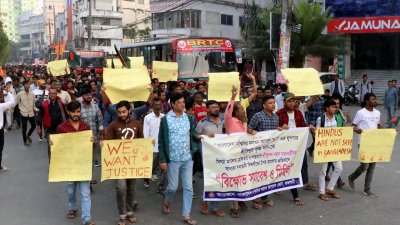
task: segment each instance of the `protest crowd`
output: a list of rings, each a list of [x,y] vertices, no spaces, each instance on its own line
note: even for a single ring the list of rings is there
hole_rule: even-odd
[[[183,192],[182,214],[180,220],[187,224],[197,224],[191,216],[192,201],[197,198],[193,191],[193,176],[205,176],[203,168],[202,139],[212,138],[225,134],[245,133],[256,136],[259,132],[275,130],[279,131],[297,128],[308,128],[313,138],[313,143],[306,148],[301,168],[302,189],[319,192],[315,195],[321,200],[340,199],[340,190],[347,184],[351,190],[355,189],[354,181],[366,172],[363,194],[370,197],[378,197],[371,191],[374,171],[376,163],[363,163],[350,174],[342,174],[343,166],[341,161],[325,162],[321,164],[317,185],[309,182],[308,169],[309,160],[314,156],[316,129],[349,126],[356,134],[361,134],[364,130],[380,128],[380,112],[375,108],[377,101],[373,93],[364,94],[363,102],[365,107],[359,110],[353,118],[341,110],[341,98],[337,96],[338,85],[324,95],[310,96],[295,96],[285,83],[264,87],[258,86],[256,78],[251,74],[242,74],[241,85],[225,88],[230,91],[231,99],[226,102],[218,102],[208,97],[208,82],[204,80],[192,79],[177,81],[161,82],[156,78],[151,79],[147,102],[130,102],[126,100],[111,103],[103,83],[103,74],[96,74],[94,70],[89,73],[79,73],[75,70],[62,76],[53,76],[43,67],[16,65],[10,65],[3,68],[4,76],[0,77],[3,84],[3,90],[0,94],[0,171],[7,171],[6,163],[1,160],[5,138],[10,130],[19,128],[22,132],[21,140],[27,148],[35,141],[47,143],[49,163],[51,159],[52,140],[48,136],[55,134],[61,134],[88,130],[92,130],[93,156],[92,164],[95,168],[105,166],[101,158],[101,152],[105,147],[103,141],[121,139],[125,140],[151,138],[153,151],[152,174],[142,182],[146,188],[157,184],[157,192],[165,197],[158,208],[164,214],[169,214],[174,207],[173,200],[181,179]],[[98,185],[96,179],[85,181],[66,181],[66,191],[68,200],[67,217],[72,220],[78,216],[78,210],[76,194],[77,190],[81,197],[81,211],[83,224],[93,225],[91,214],[91,192]],[[135,195],[138,179],[116,179],[115,184],[119,218],[115,219],[119,225],[137,222],[136,211],[142,197]],[[199,203],[202,214],[212,214],[219,218],[226,215],[221,209],[220,204],[230,204],[230,217],[237,218],[249,208],[260,209],[264,207],[272,207],[275,203],[265,194],[247,202],[243,201],[206,201],[202,199]],[[293,205],[300,206],[304,205],[297,188],[292,188]]]

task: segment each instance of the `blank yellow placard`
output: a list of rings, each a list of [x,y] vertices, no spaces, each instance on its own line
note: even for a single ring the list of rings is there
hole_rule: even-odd
[[[222,102],[226,102],[230,101],[232,95],[231,90],[232,90],[232,86],[234,86],[240,89],[239,73],[237,72],[229,72],[225,73],[208,73],[209,80],[208,85],[208,99]],[[236,101],[239,101],[239,95],[236,96]]]
[[[102,166],[101,181],[109,179],[121,179],[144,178],[151,178],[152,173],[153,153],[153,146],[151,138],[139,138],[141,139],[121,140],[107,140],[103,142],[102,157]]]
[[[282,73],[288,81],[288,91],[292,93],[296,96],[304,96],[323,95],[324,91],[322,83],[319,77],[318,71],[312,68],[299,68],[297,69],[290,68],[286,69],[282,69]]]
[[[122,69],[123,67],[122,63],[121,62],[118,58],[114,58],[113,62],[114,61],[115,70],[116,69]],[[107,59],[107,68],[112,68],[112,59]]]
[[[70,73],[67,60],[56,60],[58,61],[54,61],[48,62],[47,66],[48,72],[52,72],[50,73],[54,76],[63,76]]]
[[[360,146],[358,156],[358,160],[363,163],[380,162],[390,162],[392,153],[394,146],[395,140],[397,133],[395,129],[372,129],[368,130],[363,130],[361,135]]]
[[[152,77],[155,78],[156,78],[161,82],[176,81],[178,78],[178,63],[174,62],[167,62],[157,61],[153,61],[152,73]]]
[[[144,67],[140,67],[136,69],[116,69],[104,68],[103,77],[104,81],[104,85],[106,93],[112,104],[115,104],[122,100],[126,100],[130,102],[137,101],[147,101],[149,94],[150,78],[147,71]]]
[[[320,128],[316,129],[315,134],[315,144],[314,163],[334,162],[339,161],[347,161],[351,160],[352,147],[353,139],[353,127],[332,127],[330,128]]]
[[[49,170],[49,182],[78,181],[90,181],[92,178],[92,162],[93,144],[91,141],[92,131],[88,130],[89,131],[73,132],[71,133],[55,134],[50,135],[50,139],[53,143],[51,147],[51,158]]]
[[[144,65],[144,57],[142,56],[138,56],[140,57],[128,57],[128,58],[130,61],[131,68],[133,68],[139,66]]]

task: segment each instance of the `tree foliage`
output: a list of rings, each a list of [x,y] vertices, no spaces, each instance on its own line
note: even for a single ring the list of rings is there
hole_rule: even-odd
[[[0,21],[0,65],[4,65],[7,61],[9,50],[9,45],[8,47],[9,41],[9,40],[6,33],[4,32],[3,25],[2,21]]]

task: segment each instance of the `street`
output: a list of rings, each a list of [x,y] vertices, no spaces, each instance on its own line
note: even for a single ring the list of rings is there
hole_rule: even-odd
[[[317,198],[318,192],[299,190],[301,199],[305,202],[305,206],[294,206],[290,192],[286,191],[280,195],[276,194],[270,195],[275,203],[275,207],[267,207],[257,210],[252,208],[250,202],[246,204],[249,209],[241,215],[240,219],[234,219],[229,216],[229,206],[228,202],[220,204],[227,216],[219,219],[213,215],[202,215],[199,208],[201,199],[203,180],[196,175],[194,191],[199,197],[194,200],[191,215],[200,225],[209,224],[217,225],[224,224],[234,225],[239,224],[280,224],[335,225],[339,224],[348,225],[373,225],[378,224],[385,225],[400,224],[399,184],[400,168],[399,136],[397,136],[395,148],[390,163],[379,163],[376,168],[372,184],[372,191],[380,196],[376,199],[362,195],[365,173],[356,182],[356,192],[350,191],[347,185],[347,176],[359,165],[357,161],[357,143],[353,143],[353,160],[343,163],[343,170],[342,177],[346,184],[342,189],[336,189],[341,198],[337,200],[332,198],[326,203]],[[14,129],[5,134],[5,144],[2,163],[11,170],[0,174],[0,225],[64,225],[81,224],[81,212],[79,203],[78,217],[73,220],[67,220],[67,201],[63,183],[48,183],[48,163],[46,142],[38,143],[36,131],[32,137],[34,143],[28,147],[23,145],[21,130]],[[179,188],[172,206],[172,212],[168,215],[162,214],[161,209],[162,195],[156,193],[156,186],[154,181],[150,189],[144,188],[142,179],[137,181],[137,199],[139,207],[135,214],[138,219],[137,224],[165,225],[170,224],[183,224],[180,220],[182,201],[182,193]],[[92,197],[92,221],[99,225],[117,224],[118,216],[116,201],[116,193],[114,181],[106,181],[95,185]],[[309,158],[309,175],[312,183],[317,184],[320,165],[311,163],[312,158]],[[377,108],[381,111],[381,125],[385,126],[386,113],[381,106]],[[358,106],[344,108],[351,113],[352,120]],[[96,180],[100,181],[100,168],[94,168],[94,176]]]

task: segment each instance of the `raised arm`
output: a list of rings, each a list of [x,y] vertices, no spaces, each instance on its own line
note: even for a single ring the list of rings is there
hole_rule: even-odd
[[[254,76],[255,75],[248,75],[248,77],[252,80],[252,84],[253,88],[251,95],[248,97],[249,103],[253,101],[256,98],[257,94],[257,85],[256,80]]]

